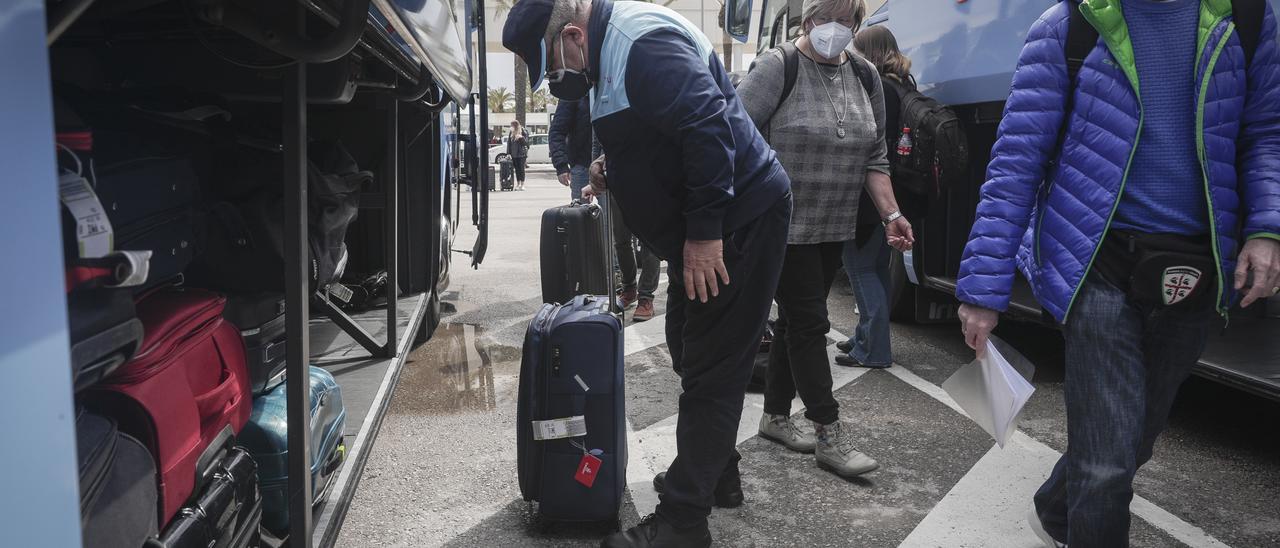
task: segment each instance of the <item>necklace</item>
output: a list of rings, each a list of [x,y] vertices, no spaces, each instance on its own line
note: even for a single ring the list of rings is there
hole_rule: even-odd
[[[836,134],[838,138],[843,139],[846,135],[846,131],[843,125],[848,113],[849,104],[845,77],[841,79],[841,107],[837,109],[836,103],[832,97],[829,89],[825,81],[821,82],[823,88],[836,116]],[[813,62],[814,70],[820,75],[826,78],[817,67],[817,63]],[[837,70],[837,76],[844,69],[840,66]],[[836,78],[831,78],[832,82]]]

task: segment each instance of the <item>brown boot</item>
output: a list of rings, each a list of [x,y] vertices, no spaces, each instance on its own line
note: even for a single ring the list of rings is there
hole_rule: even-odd
[[[633,322],[642,322],[647,321],[653,318],[655,313],[652,298],[640,298],[638,302],[639,303],[633,315]]]

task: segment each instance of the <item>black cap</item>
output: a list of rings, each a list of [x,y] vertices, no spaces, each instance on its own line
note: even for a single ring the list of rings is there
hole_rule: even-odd
[[[532,89],[537,89],[543,80],[546,70],[546,60],[547,54],[544,38],[554,5],[554,0],[519,0],[509,11],[503,30],[503,46],[523,59],[527,66]]]

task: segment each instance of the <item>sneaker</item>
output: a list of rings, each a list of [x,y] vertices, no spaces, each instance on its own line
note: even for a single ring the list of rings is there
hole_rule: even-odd
[[[865,364],[856,359],[849,353],[837,355],[834,362],[838,365],[848,367],[860,367],[872,369],[888,369],[892,364],[877,365]]]
[[[816,444],[816,440],[813,434],[802,431],[798,425],[787,415],[775,415],[766,413],[762,417],[759,429],[759,435],[763,438],[782,444],[794,451],[802,453],[814,453]]]
[[[618,292],[618,305],[621,309],[625,310],[630,308],[637,303],[637,290],[633,288],[631,289],[624,289]]]
[[[815,432],[817,443],[815,454],[817,463],[820,467],[831,471],[842,477],[849,478],[858,476],[877,469],[879,465],[875,460],[854,449],[852,434],[841,422],[837,421],[829,425],[818,425]]]
[[[1052,537],[1044,528],[1035,506],[1033,502],[1030,509],[1029,514],[1027,519],[1031,529],[1043,544],[1046,548],[1066,548],[1067,544],[1059,542]]]
[[[633,322],[642,322],[647,321],[653,318],[655,314],[653,302],[652,298],[640,298],[638,301],[638,305],[633,315]]]
[[[644,518],[634,527],[622,532],[615,533],[605,538],[601,543],[601,548],[647,548],[651,547],[672,548],[699,548],[712,546],[712,540],[705,518],[699,524],[689,528],[677,529],[664,518],[656,514],[650,514]]]
[[[724,471],[719,479],[714,490],[713,506],[721,508],[737,508],[744,503],[744,495],[742,489],[740,472],[736,460]],[[661,495],[665,492],[665,471],[655,475],[652,482],[655,492]]]

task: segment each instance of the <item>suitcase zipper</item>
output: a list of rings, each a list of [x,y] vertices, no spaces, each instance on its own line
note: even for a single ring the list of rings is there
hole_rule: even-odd
[[[215,315],[202,321],[190,329],[185,329],[187,322],[172,331],[187,331],[186,335],[171,345],[161,354],[152,354],[158,348],[152,348],[134,357],[133,362],[145,360],[152,362],[132,373],[125,373],[116,375],[112,383],[117,385],[133,383],[153,376],[156,372],[156,365],[166,362],[169,357],[187,351],[192,345],[191,341],[200,339],[211,331],[221,319],[221,315]],[[192,315],[197,317],[200,312]]]

